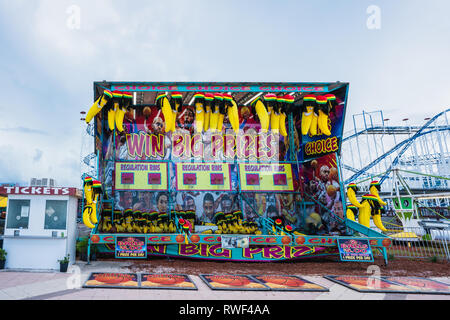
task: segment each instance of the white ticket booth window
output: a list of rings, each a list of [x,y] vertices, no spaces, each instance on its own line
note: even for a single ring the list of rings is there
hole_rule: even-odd
[[[77,234],[76,221],[78,206],[78,202],[81,192],[74,188],[51,188],[29,187],[4,187],[0,192],[8,195],[8,199],[3,247],[7,252],[5,269],[59,270],[59,260],[70,254],[70,264],[74,263],[76,253],[75,249]]]

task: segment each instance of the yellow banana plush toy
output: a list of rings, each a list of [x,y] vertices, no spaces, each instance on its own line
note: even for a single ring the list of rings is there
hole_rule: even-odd
[[[86,123],[90,123],[91,121],[102,109],[106,105],[111,101],[112,101],[113,95],[111,91],[109,90],[104,90],[103,94],[96,100],[89,110],[87,114],[85,119]]]
[[[347,188],[347,195],[348,199],[351,203],[353,205],[358,208],[361,208],[361,202],[360,204],[356,197],[356,193],[358,190],[358,188],[356,184],[352,183],[350,183]]]
[[[358,215],[358,207],[355,206],[350,204],[347,204],[346,217],[351,220],[356,222],[356,218]]]
[[[216,132],[219,119],[219,107],[223,100],[220,94],[216,93],[213,95],[214,99],[211,103],[211,108],[210,123],[209,125],[212,132]]]
[[[133,97],[131,93],[127,92],[123,92],[122,94],[122,98],[117,111],[115,111],[115,123],[116,127],[119,132],[123,132],[124,131],[123,126],[123,122],[125,114],[128,110],[128,107],[131,105]]]
[[[302,135],[307,135],[310,131],[310,129],[312,125],[314,113],[314,109],[315,109],[317,104],[316,100],[316,96],[312,94],[308,94],[310,95],[306,95],[303,99],[303,108],[301,125],[301,129]]]
[[[360,209],[360,218],[359,222],[367,227],[370,227],[370,217],[373,213],[373,220],[375,225],[382,231],[387,231],[382,222],[381,217],[381,207],[378,201],[377,197],[371,194],[367,194],[362,197],[362,203],[361,201],[362,208]]]
[[[92,191],[93,180],[91,177],[87,176],[84,180],[84,194],[86,202],[84,206],[82,217],[83,222],[87,227],[92,229],[95,228],[95,224],[92,223],[91,218],[92,213],[94,209],[93,208],[93,189]]]
[[[329,121],[329,113],[336,107],[337,103],[336,97],[335,95],[330,93],[324,96],[327,100],[326,106],[322,106],[322,110],[319,110],[319,127],[324,134],[329,136],[330,135],[331,135],[330,127],[328,123]]]
[[[194,95],[195,114],[196,132],[200,134],[203,130],[204,120],[205,116],[204,103],[205,97],[203,93],[200,92],[195,94]]]
[[[118,91],[114,91],[112,92],[113,96],[112,102],[107,114],[108,118],[108,126],[111,131],[114,131],[115,127],[115,124],[116,112],[118,112],[122,98],[122,92]]]
[[[183,97],[181,93],[179,92],[172,92],[171,97],[172,117],[173,120],[171,130],[173,133],[176,129],[176,120],[179,113],[181,113],[183,102]]]
[[[212,106],[214,99],[214,95],[210,93],[205,93],[205,105],[204,103],[205,109],[205,115],[203,129],[205,132],[209,130],[210,129],[210,125],[212,112]]]
[[[261,132],[267,132],[268,129],[270,124],[270,120],[268,112],[265,105],[260,97],[257,98],[251,102],[251,106],[252,108],[255,112],[251,112],[254,114],[256,113],[259,119],[261,126]]]
[[[238,107],[231,94],[224,94],[223,96],[229,120],[233,130],[236,134],[239,132],[239,118]]]
[[[217,130],[218,132],[222,132],[224,119],[226,113],[227,107],[226,107],[223,94],[220,93],[215,96],[215,97],[218,101],[218,110],[219,112],[217,124]]]
[[[358,221],[360,224],[366,226],[367,228],[371,228],[370,227],[371,207],[369,202],[364,200],[364,196],[363,195],[363,200],[361,203],[361,207],[359,208],[359,212]]]
[[[381,206],[385,206],[388,204],[382,200],[379,195],[379,191],[381,187],[379,181],[372,181],[369,188],[369,192],[376,197],[378,201]]]
[[[165,121],[165,131],[168,132],[172,130],[173,128],[173,123],[176,119],[173,119],[173,113],[172,108],[166,94],[164,93],[159,93],[156,98],[155,103],[158,109],[162,111]]]
[[[321,133],[330,136],[331,134],[330,130],[328,126],[328,115],[329,113],[327,101],[327,97],[323,96],[317,96],[316,99],[317,103],[318,117],[317,122],[319,130],[320,128]]]
[[[280,117],[279,110],[279,106],[278,102],[280,101],[280,102],[284,103],[284,98],[280,96],[279,100],[278,100],[276,95],[271,93],[267,94],[263,97],[265,106],[266,106],[270,119],[270,125],[271,131],[277,134],[279,133],[279,126],[280,122],[279,117]]]
[[[96,180],[93,180],[92,189],[93,200],[92,203],[92,211],[90,215],[90,219],[91,221],[94,225],[98,223],[97,212],[97,210],[99,202],[100,195],[102,194],[102,187],[100,182]]]

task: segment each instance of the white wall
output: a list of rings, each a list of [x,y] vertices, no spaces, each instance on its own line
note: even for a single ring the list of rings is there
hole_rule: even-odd
[[[76,235],[77,197],[67,196],[31,195],[8,195],[8,210],[10,207],[9,200],[30,200],[30,207],[28,229],[20,229],[20,237],[14,237],[14,231],[19,229],[7,228],[8,212],[6,218],[3,247],[7,252],[7,256],[5,268],[16,269],[52,269],[59,270],[59,265],[58,261],[68,254],[70,254],[70,263],[74,263],[76,251],[75,248],[77,233]],[[66,230],[44,230],[46,200],[68,200],[67,207]],[[57,231],[57,238],[52,238],[52,231]]]

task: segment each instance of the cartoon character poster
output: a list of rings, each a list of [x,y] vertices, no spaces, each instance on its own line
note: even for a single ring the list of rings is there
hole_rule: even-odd
[[[305,196],[305,200],[315,204],[309,206],[305,215],[305,231],[309,234],[341,234],[345,233],[345,224],[343,223],[344,215],[342,194],[340,187],[336,156],[335,154],[330,154],[302,164],[302,187]]]

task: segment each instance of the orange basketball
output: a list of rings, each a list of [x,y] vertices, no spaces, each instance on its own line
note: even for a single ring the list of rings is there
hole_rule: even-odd
[[[303,236],[300,236],[296,238],[296,242],[297,244],[301,244],[305,243],[306,240],[305,239]]]
[[[338,181],[338,173],[337,168],[333,167],[330,170],[330,178],[333,180]]]
[[[176,238],[176,242],[180,243],[184,242],[185,238],[183,235],[177,235]]]
[[[200,237],[197,235],[192,235],[191,238],[190,238],[193,243],[198,243],[200,241]]]
[[[281,241],[284,245],[286,245],[290,243],[291,242],[291,238],[288,236],[284,236]]]
[[[144,107],[143,111],[143,115],[146,117],[149,117],[150,116],[152,112],[151,108],[147,106],[148,107]]]
[[[337,189],[334,185],[328,185],[327,188],[327,192],[328,196],[333,197],[336,195]]]
[[[91,242],[93,243],[97,243],[101,240],[100,239],[98,235],[93,235],[91,238]]]

